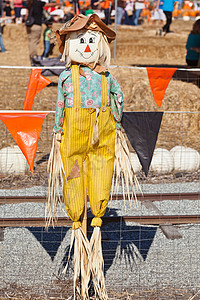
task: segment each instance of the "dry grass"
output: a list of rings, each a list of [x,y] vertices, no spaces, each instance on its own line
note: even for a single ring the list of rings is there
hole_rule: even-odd
[[[46,287],[41,294],[32,288],[28,288],[20,287],[15,284],[8,284],[8,287],[0,291],[0,300],[10,299],[15,300],[51,300],[59,300],[63,299],[68,300],[73,299],[73,281],[69,280],[55,280],[51,288]],[[196,295],[195,291],[192,292],[185,289],[177,289],[172,286],[165,286],[167,287],[159,288],[156,287],[151,289],[145,288],[140,288],[136,287],[131,290],[122,289],[121,291],[114,289],[108,289],[108,294],[109,300],[159,300],[187,300]],[[93,292],[91,288],[90,293],[90,300],[94,299]],[[76,300],[81,300],[78,296]]]

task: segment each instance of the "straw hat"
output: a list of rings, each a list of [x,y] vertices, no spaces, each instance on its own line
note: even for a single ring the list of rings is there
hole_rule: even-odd
[[[65,42],[65,36],[70,33],[76,31],[80,31],[78,30],[84,29],[103,32],[102,33],[107,37],[109,43],[116,38],[116,33],[106,25],[105,24],[96,14],[92,14],[91,16],[87,17],[81,14],[77,15],[71,19],[71,20],[64,24],[64,26],[60,29],[56,31],[56,36],[60,52],[63,54]]]

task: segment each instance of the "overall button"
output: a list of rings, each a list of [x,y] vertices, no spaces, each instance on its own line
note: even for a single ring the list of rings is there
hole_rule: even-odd
[[[102,108],[102,112],[105,112],[106,111],[106,107],[104,105]]]

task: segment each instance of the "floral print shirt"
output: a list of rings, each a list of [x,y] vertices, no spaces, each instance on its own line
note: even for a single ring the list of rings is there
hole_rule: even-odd
[[[102,100],[102,90],[101,75],[87,67],[82,67],[86,77],[79,75],[80,90],[81,96],[81,108],[100,108]],[[73,107],[73,94],[72,75],[71,70],[72,69],[68,68],[60,74],[58,82],[57,97],[56,111],[55,118],[55,125],[53,131],[56,133],[63,133],[63,128],[62,130],[64,115],[64,109],[67,108]],[[111,106],[111,110],[113,114],[115,121],[117,129],[119,129],[122,115],[123,107],[123,94],[121,88],[115,78],[108,72],[106,72],[107,86],[107,106]]]

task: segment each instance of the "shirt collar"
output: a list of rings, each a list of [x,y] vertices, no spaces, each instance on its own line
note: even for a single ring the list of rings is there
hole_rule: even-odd
[[[82,68],[83,67],[87,67],[91,69],[93,71],[98,72],[96,73],[100,74],[108,70],[106,67],[101,66],[97,64],[98,65],[94,66],[94,63],[87,63],[89,64],[84,63],[80,63],[72,62],[72,64],[75,64],[79,66],[79,74],[85,77],[86,77],[86,76]]]

